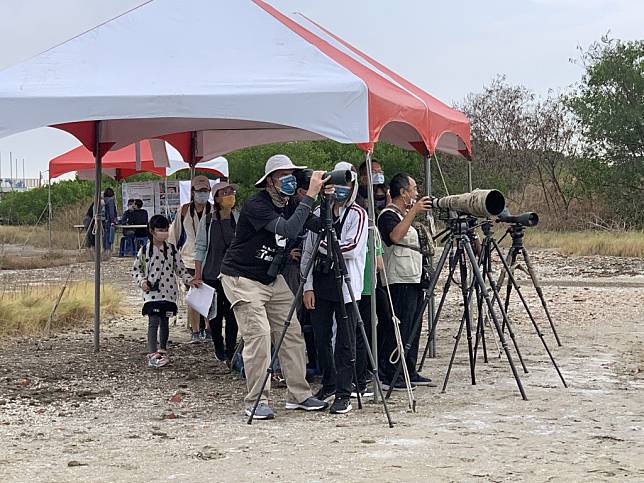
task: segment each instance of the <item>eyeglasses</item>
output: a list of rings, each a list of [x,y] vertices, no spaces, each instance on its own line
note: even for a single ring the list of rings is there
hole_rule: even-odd
[[[236,190],[235,189],[231,187],[226,187],[228,188],[225,188],[218,190],[216,194],[218,197],[223,196],[233,195],[236,194]]]

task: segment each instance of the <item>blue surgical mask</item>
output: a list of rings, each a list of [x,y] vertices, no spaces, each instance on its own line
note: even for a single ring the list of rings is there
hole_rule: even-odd
[[[352,190],[350,187],[344,186],[335,186],[335,193],[336,201],[339,203],[343,203],[348,200],[351,194]]]
[[[377,172],[372,174],[372,184],[375,185],[380,185],[385,183],[385,179],[384,174],[383,172]]]
[[[297,180],[295,176],[291,174],[292,175],[286,175],[279,178],[279,189],[280,193],[286,196],[292,196],[295,194],[297,187]]]

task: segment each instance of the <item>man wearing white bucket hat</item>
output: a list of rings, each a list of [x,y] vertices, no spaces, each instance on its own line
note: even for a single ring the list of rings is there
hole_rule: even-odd
[[[313,231],[319,231],[322,223],[319,218],[310,214],[313,204],[326,180],[322,171],[313,171],[307,193],[288,220],[284,216],[284,210],[290,197],[295,194],[297,183],[293,171],[306,167],[294,165],[286,155],[274,155],[266,162],[264,174],[255,185],[264,189],[248,199],[242,208],[237,225],[235,237],[221,264],[221,280],[224,291],[233,308],[244,344],[243,355],[248,391],[245,401],[247,406],[246,415],[251,415],[253,405],[259,394],[266,372],[271,360],[271,341],[282,333],[293,299],[293,295],[282,275],[280,259],[284,258],[284,247],[287,239],[296,239],[305,226]],[[300,409],[308,411],[324,410],[328,404],[312,397],[311,389],[305,378],[306,372],[305,345],[299,322],[294,316],[285,335],[279,354],[280,365],[288,386],[288,398],[285,409]],[[260,397],[260,402],[254,415],[254,419],[273,419],[274,415],[269,403],[270,379]]]

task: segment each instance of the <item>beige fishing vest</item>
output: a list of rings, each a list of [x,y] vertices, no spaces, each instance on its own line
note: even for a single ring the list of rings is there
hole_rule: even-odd
[[[412,225],[405,236],[398,244],[394,244],[387,246],[383,242],[384,250],[384,263],[388,284],[411,283],[420,283],[422,272],[422,254],[416,250],[407,247],[414,247],[418,250],[419,242],[417,230]],[[386,207],[379,216],[388,211],[395,213],[402,222],[403,217],[398,209],[394,209],[390,207]],[[381,277],[381,282],[385,283],[384,277]]]

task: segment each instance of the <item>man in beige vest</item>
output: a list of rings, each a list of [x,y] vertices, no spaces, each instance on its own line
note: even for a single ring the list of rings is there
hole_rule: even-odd
[[[418,193],[416,181],[407,173],[398,173],[391,178],[389,188],[392,201],[380,214],[377,222],[379,231],[384,244],[384,263],[394,311],[400,322],[400,330],[402,339],[405,343],[410,339],[417,312],[422,302],[422,291],[420,283],[422,272],[422,258],[417,230],[411,225],[417,214],[425,212],[431,208],[431,198],[424,197],[417,201]],[[417,373],[416,366],[421,326],[419,325],[410,349],[404,356],[412,385],[432,385],[431,380]],[[384,384],[387,388],[392,385],[395,390],[404,390],[405,386],[402,380],[392,380],[396,367],[389,362],[389,355],[396,348],[395,340],[391,339],[383,341],[383,356],[387,362],[380,368]]]

